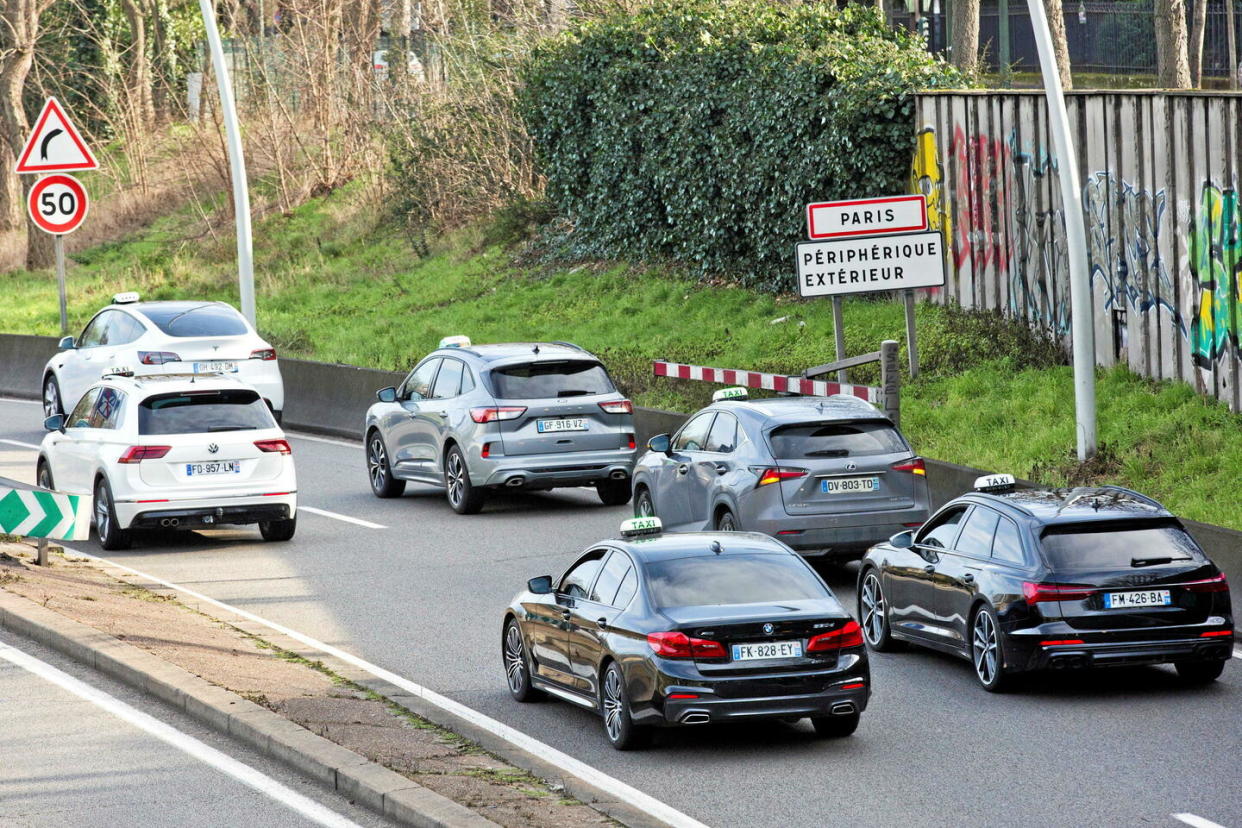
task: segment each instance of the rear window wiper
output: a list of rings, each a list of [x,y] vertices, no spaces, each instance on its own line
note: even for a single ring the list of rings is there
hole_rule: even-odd
[[[1143,567],[1170,563],[1174,561],[1187,560],[1194,560],[1190,557],[1181,556],[1177,557],[1165,556],[1164,557],[1142,558],[1131,558],[1131,567]]]
[[[849,451],[844,449],[825,449],[819,450],[809,451],[805,453],[805,457],[845,457],[849,455]]]
[[[215,432],[233,431],[248,430],[254,430],[255,426],[239,426],[236,425],[232,426],[212,426],[207,429],[208,433]]]
[[[572,389],[558,391],[557,398],[588,395],[596,393],[588,390]]]

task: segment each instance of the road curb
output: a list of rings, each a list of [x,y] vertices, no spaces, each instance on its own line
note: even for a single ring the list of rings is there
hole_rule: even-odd
[[[439,794],[312,732],[281,716],[136,647],[0,589],[0,628],[36,641],[173,706],[215,730],[239,740],[357,802],[401,824],[421,828],[498,828],[497,824]]]

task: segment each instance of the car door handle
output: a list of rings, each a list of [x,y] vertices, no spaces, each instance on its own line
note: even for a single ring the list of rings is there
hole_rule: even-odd
[[[683,463],[678,466],[677,470],[677,474],[682,475],[687,474],[689,470],[689,466]]]
[[[568,609],[564,609],[562,612],[562,618],[566,620],[570,619],[572,612]]]
[[[718,475],[723,475],[729,472],[729,468],[726,464],[716,464],[714,468]]]
[[[607,629],[608,625],[608,621],[607,618],[602,617],[597,620],[597,624],[600,629]]]
[[[935,571],[935,565],[928,565],[923,568],[924,572],[928,574],[933,574]]]
[[[447,410],[443,410],[438,412],[438,415],[442,417],[446,417],[450,414]]]
[[[964,575],[962,580],[966,583],[973,583],[976,577],[972,574],[968,573]]]

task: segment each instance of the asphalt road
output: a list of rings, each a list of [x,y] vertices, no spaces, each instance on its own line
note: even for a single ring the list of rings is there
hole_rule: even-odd
[[[499,613],[528,577],[558,573],[588,544],[615,533],[628,508],[603,508],[591,490],[499,496],[478,516],[457,517],[435,490],[412,487],[403,499],[380,501],[368,491],[361,445],[294,437],[301,504],[385,527],[367,528],[322,515],[302,513],[296,538],[288,544],[265,544],[248,528],[146,538],[130,551],[105,556],[198,591],[357,654],[534,736],[713,826],[932,825],[1177,825],[1173,813],[1190,813],[1226,826],[1242,821],[1242,787],[1236,772],[1242,749],[1242,662],[1234,659],[1222,680],[1205,689],[1180,688],[1171,668],[1143,668],[1051,677],[1013,695],[988,695],[977,686],[967,662],[918,650],[874,657],[872,704],[854,738],[838,741],[816,740],[808,723],[664,731],[650,750],[623,754],[608,748],[596,717],[561,702],[517,705],[507,695],[499,653]],[[0,440],[39,443],[41,411],[33,404],[0,400]],[[0,475],[33,477],[35,452],[0,441]],[[853,567],[823,573],[843,601],[853,606]],[[102,556],[94,541],[76,546]]]

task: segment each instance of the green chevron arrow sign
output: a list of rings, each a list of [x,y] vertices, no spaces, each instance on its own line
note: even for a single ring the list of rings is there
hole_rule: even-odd
[[[0,487],[0,533],[28,537],[64,540],[88,540],[91,498],[85,496],[71,495],[42,490],[31,490]]]

